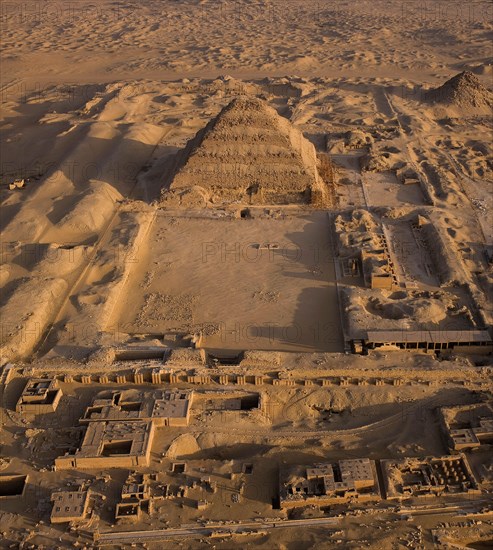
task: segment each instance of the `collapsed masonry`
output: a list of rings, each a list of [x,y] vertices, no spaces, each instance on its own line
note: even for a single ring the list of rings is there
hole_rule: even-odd
[[[165,204],[189,207],[204,207],[210,204],[228,204],[236,202],[256,205],[267,204],[305,204],[326,205],[328,198],[327,189],[318,172],[315,148],[291,123],[263,101],[255,98],[236,98],[190,141],[179,157],[168,189],[162,190],[162,200]]]
[[[366,286],[373,289],[391,290],[399,287],[396,271],[391,258],[387,239],[382,228],[371,214],[365,211],[355,211],[349,216],[345,214],[339,214],[335,220],[335,230],[337,238],[338,253],[342,260],[348,262],[356,267],[361,264]]]
[[[90,423],[86,431],[81,447],[74,455],[68,454],[55,459],[55,470],[61,470],[69,469],[120,468],[143,466],[149,465],[151,447],[155,431],[153,422],[96,422]]]
[[[435,497],[449,494],[464,495],[480,494],[476,480],[465,456],[460,454],[455,456],[432,457],[422,458],[406,458],[398,460],[381,460],[381,466],[388,499],[400,499],[412,497]]]
[[[159,426],[184,426],[188,425],[193,392],[187,391],[159,390],[152,392],[144,392],[133,390],[114,391],[108,396],[97,396],[92,405],[87,408],[80,422],[85,423],[100,421],[152,421]]]
[[[490,114],[493,103],[493,93],[482,85],[478,77],[469,71],[464,71],[451,78],[439,87],[429,90],[425,94],[424,99],[429,102],[455,106],[464,109],[484,109],[486,113]]]
[[[148,466],[156,427],[161,426],[186,426],[188,423],[193,395],[192,391],[164,391],[158,390],[149,395],[138,391],[114,392],[108,397],[96,398],[92,405],[87,409],[81,421],[87,428],[80,448],[73,454],[67,454],[56,459],[55,466],[56,470],[73,469],[82,469]]]
[[[116,505],[115,518],[118,520],[130,520],[134,521],[140,519],[144,508],[148,508],[150,497],[150,492],[149,475],[135,472],[131,472],[127,478],[122,488],[120,502]]]
[[[493,402],[487,403],[479,403],[471,405],[464,405],[452,407],[444,407],[440,409],[441,422],[443,430],[446,436],[450,449],[454,451],[459,451],[478,448],[482,446],[490,448],[489,446],[493,445]]]
[[[335,464],[325,463],[316,464],[312,467],[300,466],[292,466],[282,471],[280,475],[280,502],[282,508],[286,508],[309,504],[321,505],[326,504],[342,503],[352,501],[366,501],[380,498],[380,493],[374,461],[364,458],[358,459],[342,460]]]
[[[57,379],[45,378],[34,378],[29,379],[16,405],[16,412],[34,415],[51,413],[55,411],[62,396],[62,392],[58,385]]]

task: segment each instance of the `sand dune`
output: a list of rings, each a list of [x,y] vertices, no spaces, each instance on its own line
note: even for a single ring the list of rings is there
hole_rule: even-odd
[[[441,405],[474,402],[491,394],[489,349],[463,348],[453,339],[485,338],[493,325],[493,195],[491,2],[390,2],[386,0],[143,0],[60,3],[13,0],[2,4],[0,216],[0,367],[11,361],[15,367],[2,369],[2,471],[30,473],[24,496],[11,494],[14,483],[0,479],[0,531],[8,547],[88,547],[90,532],[116,536],[129,525],[115,520],[115,508],[129,469],[53,472],[55,457],[74,451],[84,427],[77,424],[92,399],[124,386],[194,389],[197,400],[188,427],[160,426],[147,466],[133,465],[141,474],[152,472],[152,498],[132,529],[196,528],[197,540],[186,534],[182,547],[334,548],[422,548],[451,539],[463,545],[492,537],[486,502],[489,493],[450,495],[451,508],[429,512],[429,503],[408,513],[407,493],[402,503],[340,508],[307,506],[292,513],[277,509],[279,468],[329,460],[439,455],[448,449],[440,431],[437,410]],[[50,492],[87,482],[96,491],[95,516],[79,529],[50,526]],[[64,389],[58,410],[30,421],[15,406],[26,378],[50,373]],[[282,521],[319,515],[327,523],[286,529]],[[245,518],[255,527],[226,539],[222,530]],[[406,338],[452,338],[453,342],[412,342],[414,349],[398,349]],[[118,546],[176,547],[177,542],[142,540]],[[103,446],[103,453],[125,454],[128,440]],[[237,390],[244,385],[260,408],[244,403]],[[139,403],[127,402],[119,410],[131,417]],[[372,349],[371,332],[385,340],[382,348]],[[478,476],[491,489],[491,466]],[[196,491],[213,478],[220,490]]]

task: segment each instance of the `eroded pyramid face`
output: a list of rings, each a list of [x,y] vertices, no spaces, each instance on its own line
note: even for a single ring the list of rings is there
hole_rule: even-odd
[[[445,82],[442,86],[431,90],[427,93],[426,98],[432,102],[451,105],[461,108],[485,109],[485,113],[489,113],[493,104],[493,93],[482,85],[479,79],[472,73],[464,71]]]
[[[250,98],[236,98],[188,144],[182,163],[176,171],[170,186],[170,193],[193,192],[214,203],[244,202],[251,204],[273,204],[310,203],[313,189],[318,189],[320,180],[317,170],[317,159],[314,147],[290,122],[261,100]]]

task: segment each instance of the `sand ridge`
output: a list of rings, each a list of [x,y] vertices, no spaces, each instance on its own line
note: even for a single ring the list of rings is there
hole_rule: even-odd
[[[476,448],[464,451],[480,489],[465,493],[466,485],[444,472],[449,487],[440,499],[405,494],[400,502],[388,500],[384,483],[375,503],[360,501],[356,482],[346,503],[323,505],[311,496],[291,510],[280,508],[280,471],[292,466],[298,473],[290,481],[302,486],[309,471],[322,462],[342,482],[340,461],[371,462],[381,475],[380,461],[417,463],[458,451],[442,422],[444,407],[463,411],[456,417],[463,439],[491,430],[493,291],[493,177],[490,2],[354,0],[143,0],[60,3],[13,0],[2,4],[0,219],[0,392],[0,530],[6,547],[98,547],[199,548],[371,548],[491,547],[493,470],[490,433]],[[138,464],[128,458],[131,424],[141,413],[139,398],[170,391],[181,400],[194,393],[187,422],[157,426],[148,458]],[[85,469],[75,455],[87,432],[87,412],[94,423],[107,407],[126,421],[110,432],[120,438],[92,449],[105,455],[107,468]],[[91,494],[88,516],[66,525],[51,525],[54,492]],[[419,468],[391,478],[411,485],[425,476]],[[53,385],[63,394],[50,405],[38,398]],[[331,481],[316,477],[304,486],[309,490],[329,487]],[[27,388],[39,392],[30,415]],[[123,500],[142,481],[138,496]],[[138,507],[137,517],[117,513]],[[59,458],[69,469],[54,471]]]

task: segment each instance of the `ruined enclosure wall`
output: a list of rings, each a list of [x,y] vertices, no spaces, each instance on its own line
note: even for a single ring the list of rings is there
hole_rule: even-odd
[[[455,245],[453,241],[437,229],[433,223],[429,223],[422,227],[422,232],[426,245],[428,248],[437,274],[442,286],[447,286],[464,284],[466,280],[465,274],[462,262],[455,250]]]

